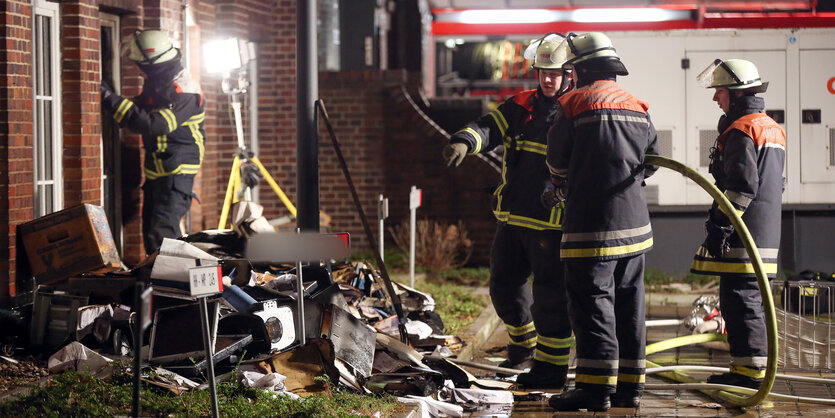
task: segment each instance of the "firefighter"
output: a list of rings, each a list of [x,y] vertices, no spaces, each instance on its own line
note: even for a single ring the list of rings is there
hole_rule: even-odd
[[[643,161],[647,153],[656,153],[656,132],[647,112],[648,105],[623,89],[616,81],[616,77],[628,74],[609,38],[601,33],[588,33],[580,35],[569,34],[565,41],[570,51],[566,65],[573,66],[577,79],[577,89],[558,98],[562,116],[548,134],[547,161],[558,196],[566,198],[560,255],[564,263],[571,324],[577,343],[576,388],[549,399],[549,406],[562,411],[585,409],[596,411],[607,411],[612,404],[619,407],[635,407],[639,404],[645,380],[645,344],[644,255],[653,245],[652,231],[642,183],[657,168],[644,166]]]
[[[558,49],[563,37],[557,34],[550,34],[532,43],[524,57],[533,60],[533,68],[538,71],[538,89],[521,92],[503,102],[492,112],[470,123],[453,135],[443,152],[449,166],[458,166],[466,155],[486,152],[500,146],[504,149],[501,182],[494,193],[494,214],[498,222],[491,250],[490,294],[492,302],[508,333],[507,358],[500,366],[521,369],[530,367],[530,371],[517,376],[517,383],[529,388],[562,388],[566,381],[569,351],[574,344],[568,319],[562,266],[558,255],[561,225],[562,207],[541,202],[543,186],[550,181],[545,162],[546,134],[557,114],[557,98],[571,87],[569,76],[562,68],[567,51]],[[532,286],[527,280],[533,274]]]
[[[111,112],[117,124],[142,135],[142,140],[145,151],[142,223],[144,246],[148,254],[158,249],[164,238],[176,238],[182,235],[180,221],[190,209],[194,179],[200,167],[204,153],[204,100],[199,86],[182,67],[180,50],[174,46],[166,34],[158,30],[146,30],[136,34],[130,45],[129,59],[136,63],[145,79],[142,94],[132,99],[127,99],[115,93],[109,85],[102,83],[101,93],[103,106]]]
[[[724,61],[717,58],[698,78],[703,87],[715,89],[713,97],[723,112],[718,124],[719,135],[710,155],[710,173],[714,176],[716,186],[723,192],[746,225],[759,250],[768,278],[775,279],[781,228],[781,202],[784,182],[783,173],[785,158],[785,131],[772,119],[763,112],[765,100],[755,95],[766,91],[769,82],[762,82],[755,65],[749,61],[736,59]],[[714,202],[709,210],[705,227],[707,236],[695,255],[691,268],[694,273],[720,276],[720,307],[726,326],[731,357],[730,372],[709,377],[707,382],[758,388],[764,376],[767,359],[767,339],[761,295],[751,261],[727,214]]]

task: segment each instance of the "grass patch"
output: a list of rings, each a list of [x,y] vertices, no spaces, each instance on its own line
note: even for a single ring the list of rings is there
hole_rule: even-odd
[[[431,283],[423,281],[415,284],[418,290],[431,294],[436,302],[435,312],[439,314],[443,320],[446,334],[456,335],[474,322],[477,317],[490,302],[489,296],[472,294],[472,287],[449,283]]]
[[[689,273],[680,277],[675,277],[661,270],[652,268],[647,268],[645,271],[644,281],[646,287],[662,287],[674,283],[684,283],[689,284],[694,288],[702,288],[714,282],[718,284],[718,276],[704,275]]]
[[[447,283],[451,282],[453,283],[470,286],[486,286],[489,284],[490,274],[489,268],[485,267],[462,267],[458,268],[443,270],[439,275],[440,280]]]
[[[401,273],[408,272],[409,266],[409,259],[408,254],[396,248],[386,248],[384,251],[384,262],[388,271],[391,273]],[[375,256],[373,250],[354,250],[348,260],[349,261],[362,261],[372,265],[375,269],[379,269],[377,265]],[[423,267],[416,264],[416,272],[423,272]]]
[[[644,282],[646,287],[650,287],[664,285],[668,284],[672,282],[672,278],[666,273],[660,270],[652,268],[646,268],[644,275]]]
[[[131,376],[119,371],[107,379],[96,379],[85,373],[66,372],[55,376],[47,387],[36,389],[32,394],[0,404],[0,416],[31,417],[54,416],[130,416],[132,401]],[[331,396],[313,395],[295,400],[282,396],[275,396],[261,389],[246,388],[236,382],[226,382],[217,384],[219,411],[221,416],[248,417],[333,417],[372,416],[379,412],[384,417],[406,410],[395,398],[390,396],[378,397],[342,392],[336,389]],[[209,391],[189,391],[179,396],[144,385],[141,392],[141,416],[211,416],[211,404]]]

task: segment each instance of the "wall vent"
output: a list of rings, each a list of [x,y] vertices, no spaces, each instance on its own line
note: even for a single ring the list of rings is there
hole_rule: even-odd
[[[829,166],[833,167],[834,165],[835,167],[835,128],[831,128],[829,131],[830,136],[829,141]]]
[[[672,140],[673,136],[672,134],[672,130],[666,129],[668,130],[661,130],[657,131],[657,137],[659,152],[660,155],[667,158],[673,158],[673,145]]]
[[[718,131],[714,129],[709,129],[705,130],[699,130],[699,140],[700,166],[704,167],[708,167],[710,164],[710,153],[711,149],[714,145],[717,137],[718,137]]]

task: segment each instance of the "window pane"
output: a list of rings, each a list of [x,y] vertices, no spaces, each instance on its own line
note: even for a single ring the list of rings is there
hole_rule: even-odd
[[[49,214],[55,211],[53,195],[54,187],[51,183],[50,185],[44,185],[44,193],[43,198],[45,213],[43,214]]]
[[[41,41],[38,46],[40,46],[43,65],[42,68],[43,86],[44,90],[43,94],[48,96],[52,94],[51,77],[52,66],[51,57],[51,45],[52,43],[51,28],[50,22],[51,18],[44,16],[40,16],[43,20],[42,28],[43,28]]]
[[[41,75],[42,71],[41,69],[43,65],[40,54],[38,52],[41,48],[41,40],[42,16],[37,16],[35,20],[35,28],[33,32],[34,64],[35,95],[42,95],[42,80]]]
[[[55,155],[54,152],[52,111],[52,101],[43,101],[43,123],[44,127],[43,132],[43,144],[42,153],[44,157],[44,176],[43,180],[54,180],[52,160]]]
[[[35,99],[35,110],[34,143],[36,155],[34,155],[35,175],[35,180],[39,181],[44,178],[43,167],[43,154],[42,150],[44,149],[43,136],[44,127],[43,118],[44,101]]]

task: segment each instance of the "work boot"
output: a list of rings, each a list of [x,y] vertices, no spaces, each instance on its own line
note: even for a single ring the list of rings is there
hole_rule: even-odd
[[[500,367],[521,370],[532,368],[534,349],[532,348],[528,348],[515,345],[508,345],[507,348],[508,355],[507,359],[497,365]],[[498,372],[495,374],[500,377],[509,377],[512,375]]]
[[[635,391],[617,391],[611,398],[611,406],[621,408],[635,408],[639,407],[642,393]]]
[[[529,372],[519,374],[516,380],[517,384],[527,389],[538,388],[559,389],[561,390],[565,388],[567,373],[567,366],[560,366],[545,362],[534,360]]]
[[[707,378],[707,383],[721,384],[744,387],[754,389],[758,389],[762,383],[762,379],[756,379],[736,373],[728,372],[711,376]]]
[[[559,395],[552,396],[549,400],[549,406],[558,411],[577,411],[584,409],[589,411],[602,412],[609,410],[611,406],[610,398],[608,393],[599,391],[594,391],[581,388],[570,390]]]

